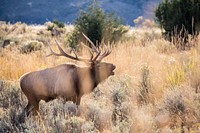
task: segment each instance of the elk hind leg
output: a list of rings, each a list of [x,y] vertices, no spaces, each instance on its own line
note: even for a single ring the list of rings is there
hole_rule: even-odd
[[[39,102],[38,101],[34,103],[33,114],[34,115],[38,115],[39,111]]]
[[[27,106],[25,107],[24,112],[27,117],[29,116],[31,111],[32,111],[33,107],[34,106],[30,104],[32,103],[28,102]]]
[[[35,100],[32,100],[30,103],[30,99],[27,105],[24,110],[25,110],[26,116],[29,116],[32,111],[33,115],[37,115],[37,113],[39,110],[39,101]]]
[[[81,97],[77,96],[79,97],[76,97],[76,105],[78,105],[79,106],[81,101]]]

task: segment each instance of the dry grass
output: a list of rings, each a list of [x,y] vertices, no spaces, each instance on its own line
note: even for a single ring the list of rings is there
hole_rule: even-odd
[[[25,105],[26,99],[18,87],[18,80],[24,73],[54,66],[71,61],[61,57],[44,57],[50,52],[46,44],[50,42],[53,48],[56,49],[54,45],[54,40],[44,26],[30,26],[18,23],[14,25],[2,24],[0,28],[1,33],[0,37],[2,44],[5,39],[10,39],[12,45],[0,49],[0,80],[7,81],[0,83],[1,94],[0,113],[1,114],[0,131],[6,132],[10,132],[14,131],[19,132],[21,131],[32,132],[109,132],[178,132],[182,130],[194,132],[200,130],[200,78],[200,45],[197,45],[190,50],[184,51],[178,51],[175,46],[171,45],[161,37],[159,29],[133,29],[124,37],[123,41],[115,44],[111,55],[103,61],[110,62],[117,66],[116,75],[110,78],[101,84],[90,94],[84,96],[79,111],[73,103],[65,103],[60,99],[47,103],[42,102],[40,109],[40,117],[31,117],[23,124],[18,123],[18,116]],[[44,44],[41,50],[26,54],[22,54],[19,49],[24,43],[32,40],[36,40]],[[65,32],[56,38],[66,49],[65,38],[72,27],[65,28]],[[200,42],[200,38],[198,35],[196,42]],[[14,83],[7,83],[12,80]],[[4,106],[7,101],[8,106]],[[13,98],[16,102],[12,103]],[[86,51],[80,51],[81,54]],[[5,99],[11,99],[8,101]]]

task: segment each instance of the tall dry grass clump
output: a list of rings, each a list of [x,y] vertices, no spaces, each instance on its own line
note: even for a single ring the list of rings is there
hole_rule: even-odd
[[[199,87],[200,83],[199,76],[200,78],[200,45],[197,45],[200,40],[199,36],[196,37],[196,45],[187,51],[180,51],[174,46],[162,38],[159,30],[155,29],[139,28],[130,30],[121,41],[113,45],[113,49],[111,54],[104,61],[115,64],[117,67],[115,71],[116,75],[109,78],[97,86],[92,93],[83,96],[79,108],[71,102],[66,102],[60,98],[46,103],[41,101],[40,111],[38,116],[29,116],[24,123],[19,120],[24,117],[21,113],[27,102],[27,100],[18,85],[19,77],[28,72],[47,68],[64,63],[71,62],[71,60],[60,57],[45,57],[50,52],[47,46],[48,41],[55,51],[54,39],[57,39],[69,53],[70,50],[65,42],[69,31],[65,26],[66,32],[62,32],[60,36],[52,37],[46,26],[29,26],[24,24],[18,23],[14,25],[3,23],[0,28],[2,34],[0,34],[1,44],[3,44],[6,39],[10,39],[10,44],[0,48],[0,127],[0,132],[84,132],[99,132],[108,133],[133,132],[198,132],[200,129],[200,91]],[[19,50],[23,45],[33,41],[43,43],[41,49],[23,53]],[[89,57],[89,53],[83,49],[77,52],[85,57]],[[73,62],[82,65],[86,65],[79,62]]]

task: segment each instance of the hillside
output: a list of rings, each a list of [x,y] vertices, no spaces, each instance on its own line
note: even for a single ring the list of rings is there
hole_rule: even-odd
[[[9,22],[14,23],[18,21],[24,22],[30,24],[42,24],[46,22],[47,21],[51,21],[55,19],[57,19],[66,23],[73,23],[74,19],[77,17],[78,13],[80,10],[84,10],[92,0],[58,0],[57,2],[46,0],[34,0],[36,1],[28,0],[22,0],[18,1],[14,0],[1,0],[0,3],[0,20]],[[104,0],[100,1],[101,5],[105,12],[114,12],[119,16],[121,17],[124,22],[124,24],[133,25],[133,19],[137,18],[139,16],[145,16],[145,18],[149,18],[152,19],[153,14],[153,10],[156,6],[160,0],[107,0]]]

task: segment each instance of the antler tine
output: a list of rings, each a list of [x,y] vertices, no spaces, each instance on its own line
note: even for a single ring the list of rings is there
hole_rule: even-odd
[[[93,50],[94,49],[92,49],[88,46],[81,42],[81,46],[82,45],[88,49],[89,49],[90,54],[92,54]]]
[[[51,47],[49,42],[47,42],[48,45],[50,49],[51,53],[46,56],[47,57],[52,56],[50,55],[62,56],[59,54],[54,52]]]
[[[91,55],[90,61],[91,60],[92,61],[94,55],[93,54],[94,50],[92,49],[88,46],[81,42],[81,46],[82,45],[88,49],[89,49],[89,51]]]
[[[73,52],[76,57],[77,59],[78,57],[74,49],[72,49]]]
[[[100,55],[98,60],[102,60],[100,59],[103,58],[110,52],[107,50],[105,51],[104,52],[104,53]]]
[[[61,47],[57,40],[55,40],[57,46],[60,52],[61,57],[62,55],[65,56],[70,57],[68,58],[72,57],[75,58],[72,56],[70,56],[66,53],[64,51]]]
[[[99,51],[91,40],[82,32],[82,34],[86,39],[92,46],[92,49],[95,51],[93,52],[99,53]]]
[[[106,51],[102,54],[101,54],[97,60],[100,61],[107,56],[112,52],[112,48],[111,44],[109,50],[105,44],[104,44],[106,47]]]
[[[99,49],[99,51],[97,55],[96,55],[92,61],[96,61],[98,57],[99,57],[101,53],[101,49]]]

